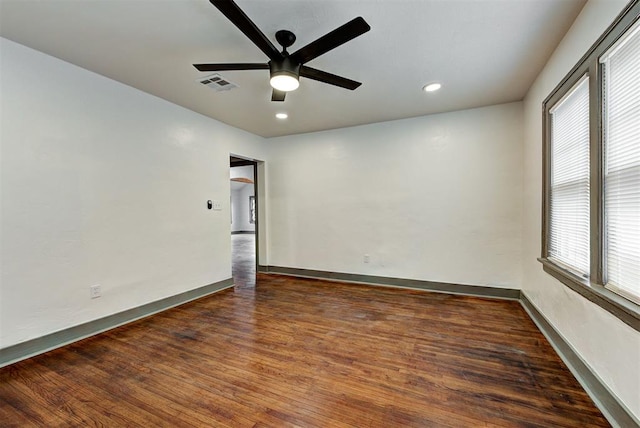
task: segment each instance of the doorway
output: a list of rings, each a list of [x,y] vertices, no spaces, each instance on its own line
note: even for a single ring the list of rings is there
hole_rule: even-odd
[[[236,287],[255,287],[257,260],[258,204],[258,195],[256,183],[257,177],[257,162],[232,156],[230,157],[231,231],[232,265],[232,274]]]

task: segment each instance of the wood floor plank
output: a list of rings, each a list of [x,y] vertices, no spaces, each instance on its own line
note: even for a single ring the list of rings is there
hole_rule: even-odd
[[[84,426],[92,424],[110,426],[343,427],[594,427],[610,426],[517,302],[267,275],[259,275],[255,284],[243,284],[0,370],[0,416],[7,426]]]

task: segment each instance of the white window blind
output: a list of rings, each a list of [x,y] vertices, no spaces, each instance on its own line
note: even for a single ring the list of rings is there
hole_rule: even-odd
[[[606,239],[605,244],[605,286],[610,289],[640,304],[640,23],[636,23],[601,59],[604,66],[604,104],[603,108],[604,154],[604,226]]]
[[[548,250],[548,258],[564,265],[584,277],[589,277],[589,198],[589,102],[588,76],[584,76],[550,111],[551,117],[551,159]]]

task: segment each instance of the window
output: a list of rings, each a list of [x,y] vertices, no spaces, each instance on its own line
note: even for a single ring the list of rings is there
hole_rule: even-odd
[[[544,113],[544,148],[542,262],[545,270],[571,288],[609,311],[634,328],[640,331],[640,0],[634,0],[543,103]]]
[[[588,76],[584,76],[572,90],[550,110],[551,122],[550,191],[549,230],[549,258],[564,265],[583,277],[589,277],[589,105]]]
[[[249,196],[249,220],[250,224],[255,224],[256,220],[255,198],[254,196],[253,196]]]
[[[638,22],[600,60],[603,65],[603,83],[604,87],[603,106],[604,181],[604,217],[606,238],[605,257],[605,283],[606,287],[640,304],[640,22]]]

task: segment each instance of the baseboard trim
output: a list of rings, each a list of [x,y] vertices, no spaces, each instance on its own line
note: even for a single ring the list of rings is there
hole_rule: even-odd
[[[309,278],[376,285],[389,287],[415,289],[452,294],[459,294],[480,297],[484,297],[513,300],[518,300],[520,296],[520,290],[516,289],[469,285],[400,278],[346,273],[304,269],[275,266],[258,266],[258,272],[270,273]]]
[[[140,319],[152,315],[233,286],[233,279],[229,278],[218,282],[204,286],[121,312],[75,326],[5,348],[0,349],[0,368],[5,366],[46,352]]]
[[[559,333],[537,308],[533,305],[523,291],[520,297],[520,303],[533,321],[537,326],[569,369],[610,423],[615,427],[640,427],[640,423],[628,409],[617,398],[579,356],[573,348]]]

